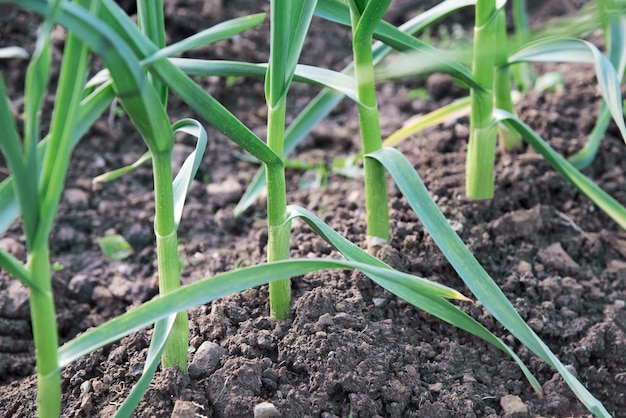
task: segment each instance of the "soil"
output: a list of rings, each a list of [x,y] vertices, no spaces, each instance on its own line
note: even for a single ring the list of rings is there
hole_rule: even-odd
[[[584,416],[588,414],[557,373],[522,346],[478,304],[463,303],[459,306],[514,348],[543,386],[544,397],[536,396],[512,359],[488,344],[422,312],[351,271],[329,271],[294,278],[292,318],[282,322],[269,319],[267,287],[254,288],[191,310],[190,373],[186,375],[174,369],[159,370],[135,414],[139,417],[223,417],[272,416],[272,410],[283,417],[465,417]],[[460,118],[405,141],[398,147],[412,162],[447,218],[531,327],[616,418],[626,416],[626,234],[530,149],[497,154],[495,198],[486,202],[466,199],[463,181],[468,119]],[[146,148],[126,119],[105,117],[94,126],[76,148],[53,235],[54,287],[61,343],[157,296],[156,257],[152,227],[154,207],[150,166],[95,190],[91,178],[134,161]],[[189,195],[180,230],[184,283],[265,260],[266,235],[264,202],[259,202],[235,219],[232,210],[257,169],[227,138],[210,130],[211,143]],[[359,152],[357,119],[354,105],[346,99],[295,151],[294,159],[328,167],[328,185],[318,184],[315,171],[288,169],[288,202],[306,207],[353,242],[362,244],[365,236],[361,178],[349,178],[332,168],[334,159],[348,160]],[[63,417],[111,416],[141,374],[152,330],[142,330],[73,363],[63,371]],[[537,66],[535,71],[557,70],[565,77],[562,90],[525,93],[516,106],[518,114],[564,156],[578,150],[593,127],[600,101],[591,66]],[[23,418],[35,415],[36,382],[27,290],[0,271],[0,415]],[[391,181],[389,186],[393,241],[378,255],[395,267],[469,293]],[[382,136],[389,135],[413,115],[426,113],[467,93],[444,75],[434,76],[379,86]],[[226,19],[268,8],[264,1],[206,2],[198,0],[165,0],[170,43]],[[207,78],[199,82],[263,138],[266,113],[262,81],[241,79],[228,84],[223,79]],[[626,205],[626,147],[612,124],[593,164],[583,172],[622,203]],[[350,31],[316,19],[302,61],[339,69],[350,60]],[[190,57],[266,61],[268,23],[234,39],[188,53]],[[19,9],[0,5],[0,46],[22,45],[32,52],[37,18]],[[340,257],[304,224],[293,225],[291,256]],[[18,118],[23,106],[24,60],[3,60],[0,64]],[[135,251],[121,262],[104,258],[96,241],[110,232],[124,235]],[[25,245],[19,222],[0,238],[0,246],[25,261]],[[290,121],[319,89],[298,84],[290,94]],[[546,18],[545,12],[568,13],[575,3],[555,0],[533,5],[534,21]],[[394,24],[416,13],[408,1],[394,2],[387,17]],[[169,110],[173,120],[194,115],[173,96]],[[192,144],[182,137],[176,147],[178,165]],[[471,22],[471,16],[460,14],[440,28]],[[428,92],[428,98],[410,98],[418,87]],[[56,59],[64,37],[58,32]]]

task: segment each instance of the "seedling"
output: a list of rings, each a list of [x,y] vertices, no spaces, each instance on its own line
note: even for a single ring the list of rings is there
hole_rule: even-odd
[[[601,416],[609,416],[605,409],[567,370],[523,320],[451,228],[409,162],[395,150],[381,148],[372,69],[392,47],[402,51],[425,50],[439,69],[443,68],[473,88],[480,98],[491,85],[482,86],[464,66],[409,35],[468,2],[445,2],[399,29],[381,21],[382,12],[374,1],[354,0],[349,5],[333,0],[315,2],[276,0],[271,3],[272,38],[269,64],[259,64],[168,59],[169,56],[243,30],[261,21],[261,15],[224,23],[174,45],[164,46],[161,4],[142,1],[138,6],[141,29],[111,0],[94,1],[90,13],[80,3],[13,0],[45,16],[38,52],[31,63],[27,91],[30,100],[23,147],[16,131],[4,87],[0,82],[0,121],[7,140],[0,143],[12,175],[0,185],[0,224],[2,231],[21,214],[29,251],[28,266],[0,250],[0,265],[29,287],[38,360],[40,417],[60,415],[60,370],[68,363],[141,328],[155,324],[144,372],[117,414],[129,417],[148,385],[165,351],[163,364],[186,368],[185,310],[255,286],[270,283],[271,314],[278,318],[289,315],[289,278],[324,269],[359,269],[376,283],[426,312],[488,341],[514,358],[537,393],[541,391],[539,383],[510,348],[448,300],[468,301],[459,291],[394,270],[341,236],[308,210],[286,204],[284,157],[345,94],[358,103],[362,131],[376,139],[365,150],[366,167],[375,167],[380,178],[366,182],[383,180],[387,169],[428,231],[475,296],[509,331],[546,362],[557,369],[588,409]],[[139,160],[153,162],[157,211],[155,217],[161,296],[75,338],[59,349],[51,290],[47,239],[56,210],[70,151],[88,127],[107,108],[116,96],[147,144],[148,152]],[[198,121],[184,120],[171,125],[164,107],[170,91],[263,164],[268,190],[269,263],[236,269],[180,288],[176,236],[186,192],[203,150],[204,132]],[[266,144],[191,79],[202,74],[265,77],[268,112],[268,139]],[[326,70],[296,65],[313,12],[353,28],[356,69],[343,75]],[[71,78],[63,69],[50,139],[38,141],[38,109],[50,65],[45,56],[50,50],[49,32],[53,22],[59,22],[71,32],[64,53],[73,65]],[[484,117],[491,123],[478,128],[495,131],[498,121],[523,135],[584,192],[603,203],[602,208],[626,220],[624,208],[612,201],[557,155],[512,115],[497,110]],[[347,261],[318,259],[288,259],[291,221],[299,217],[343,255]],[[285,98],[292,80],[316,83],[334,89],[322,92],[285,133]],[[172,182],[171,161],[174,133],[178,131],[198,137],[198,147]],[[108,70],[90,89],[95,88],[82,102],[87,46],[102,58]],[[546,50],[529,48],[507,59],[509,63],[540,57]],[[374,237],[388,239],[388,228],[375,227]],[[592,47],[576,44],[582,50],[587,50],[594,61],[598,55]],[[374,37],[389,45],[371,45]],[[137,164],[112,176],[131,171]]]

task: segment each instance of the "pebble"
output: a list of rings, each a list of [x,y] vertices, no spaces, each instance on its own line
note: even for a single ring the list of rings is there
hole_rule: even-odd
[[[528,409],[519,396],[513,395],[504,395],[500,401],[500,404],[503,410],[505,417],[514,418],[522,418],[528,416]]]
[[[70,188],[65,190],[64,195],[64,199],[70,207],[78,209],[84,209],[88,207],[89,199],[89,194],[81,189],[75,188]]]
[[[280,417],[281,413],[278,410],[272,403],[268,402],[263,402],[258,404],[254,408],[254,418],[263,418]]]
[[[217,344],[209,341],[205,341],[200,346],[194,355],[189,367],[189,376],[196,379],[211,375],[219,366],[221,359],[227,351]]]
[[[180,400],[176,400],[174,407],[172,411],[171,418],[193,418],[196,416],[195,411],[195,405],[190,401]]]

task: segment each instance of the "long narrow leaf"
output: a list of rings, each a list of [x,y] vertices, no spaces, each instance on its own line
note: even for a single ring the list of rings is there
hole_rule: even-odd
[[[24,265],[18,260],[15,257],[1,249],[0,250],[0,268],[4,269],[7,272],[13,277],[17,279],[30,289],[34,289],[42,291],[42,289],[38,282],[32,279],[28,271]]]
[[[508,63],[529,61],[552,62],[581,62],[594,64],[600,92],[616,123],[624,140],[626,141],[626,127],[622,104],[620,81],[620,77],[611,63],[594,45],[587,41],[576,39],[557,39],[537,42],[530,45],[509,57]]]
[[[427,128],[432,127],[450,120],[465,116],[470,112],[470,98],[466,97],[457,100],[436,110],[418,118],[406,122],[405,126],[393,133],[383,142],[383,146],[395,146],[408,137],[422,131]]]
[[[75,147],[78,142],[87,130],[95,121],[109,106],[115,96],[110,82],[98,88],[82,101],[80,107],[78,120],[72,138],[72,147]],[[14,185],[15,178],[12,174],[0,184],[0,234],[4,233],[20,214],[20,208],[15,194]],[[38,160],[40,164],[43,157],[44,153],[49,141],[49,135],[38,144]],[[18,184],[16,188],[24,187]],[[8,125],[2,124],[2,126],[10,126]]]
[[[173,184],[174,194],[174,215],[177,228],[180,222],[187,193],[196,174],[202,160],[207,143],[207,135],[206,131],[198,121],[191,119],[184,119],[177,122],[173,125],[174,132],[184,132],[197,138],[196,146],[189,156],[185,160],[174,180]]]
[[[0,73],[0,124],[2,131],[2,139],[0,143],[0,150],[4,156],[8,167],[13,176],[15,184],[10,184],[8,180],[4,181],[0,191],[3,198],[0,203],[3,207],[0,213],[3,225],[9,226],[14,220],[13,214],[23,208],[24,212],[25,233],[30,240],[34,237],[37,215],[37,193],[32,193],[31,187],[36,187],[37,181],[36,173],[32,172],[24,161],[20,139],[8,99],[3,77]],[[7,199],[8,196],[15,197],[14,199]]]
[[[430,196],[423,182],[408,160],[398,151],[392,148],[385,148],[369,155],[365,158],[375,158],[386,167],[410,205],[445,256],[472,292],[489,312],[518,339],[543,360],[559,372],[576,395],[590,411],[605,418],[610,416],[602,404],[571,374],[546,345],[522,319],[503,293],[454,231]]]
[[[236,35],[242,32],[258,25],[265,19],[265,13],[259,13],[230,20],[218,24],[159,50],[142,61],[142,65],[146,65],[158,60],[176,55],[198,47],[210,44]]]
[[[576,168],[583,169],[590,165],[596,155],[607,128],[611,119],[611,115],[606,103],[603,102],[600,108],[596,123],[584,147],[568,159]],[[626,66],[626,17],[620,16],[611,20],[610,24],[609,43],[609,59],[615,68],[621,81],[623,77]]]
[[[382,280],[380,276],[370,275],[367,271],[363,271],[368,277],[381,286],[417,307],[457,327],[473,334],[492,344],[513,358],[519,366],[536,392],[541,394],[541,386],[530,372],[525,365],[512,350],[479,323],[455,306],[443,299],[429,297],[416,288],[412,292],[410,288],[411,280],[397,279],[393,276]],[[391,270],[389,266],[347,240],[306,209],[295,206],[288,206],[291,218],[299,217],[303,220],[330,244],[349,260],[375,266],[385,267]]]
[[[392,279],[396,282],[410,281],[410,287],[416,287],[432,296],[460,299],[465,299],[458,291],[403,273],[397,272],[387,267],[368,265],[356,262],[322,259],[293,259],[291,260],[264,264],[227,272],[188,285],[146,303],[80,335],[62,346],[59,351],[59,368],[64,367],[76,359],[168,316],[212,301],[286,276],[295,277],[315,271],[327,269],[357,269],[382,278]]]
[[[497,122],[501,122],[511,129],[521,134],[528,143],[539,153],[562,175],[610,217],[623,228],[626,229],[626,208],[601,189],[553,149],[535,132],[527,125],[510,113],[499,110],[495,110],[494,115]]]
[[[221,76],[254,77],[264,77],[267,70],[267,64],[258,64],[242,62],[217,60],[208,60],[177,58],[173,58],[169,60],[187,74],[191,75],[210,76],[208,75]],[[296,81],[317,85],[331,89],[341,93],[356,102],[360,103],[356,93],[354,80],[351,76],[328,69],[300,64],[296,66],[293,78]]]
[[[115,415],[115,418],[130,417],[143,397],[155,373],[166,345],[168,337],[175,321],[176,315],[171,315],[166,318],[156,322],[155,325],[142,375],[137,382],[118,410]]]

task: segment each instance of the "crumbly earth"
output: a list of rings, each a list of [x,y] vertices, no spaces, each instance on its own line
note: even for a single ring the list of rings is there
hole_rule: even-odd
[[[510,345],[543,385],[544,397],[535,394],[512,359],[481,340],[429,316],[378,287],[361,274],[348,271],[327,271],[293,279],[292,317],[284,322],[268,318],[267,287],[254,288],[190,310],[192,360],[210,346],[213,363],[185,375],[173,369],[159,370],[137,410],[136,417],[249,417],[264,401],[272,404],[261,417],[277,410],[281,417],[464,417],[584,416],[588,414],[558,374],[512,337],[480,304],[462,303],[458,305]],[[495,199],[476,202],[465,197],[463,180],[468,120],[465,116],[405,141],[398,148],[409,158],[447,218],[526,321],[615,417],[626,417],[626,234],[528,147],[512,154],[497,152]],[[93,190],[91,180],[100,173],[133,162],[146,149],[127,120],[103,118],[89,132],[76,148],[52,239],[52,257],[59,269],[53,275],[61,342],[157,296],[156,255],[151,227],[154,209],[150,167]],[[210,131],[210,145],[189,196],[180,230],[184,283],[264,261],[267,234],[263,201],[235,219],[233,209],[258,166],[241,158],[240,150],[217,132]],[[294,159],[328,168],[328,185],[320,185],[314,170],[288,169],[288,202],[308,208],[353,242],[362,244],[365,238],[362,181],[332,168],[336,159],[348,160],[359,152],[355,106],[346,99],[297,149]],[[63,371],[63,417],[111,416],[141,374],[152,330],[142,330],[73,363]],[[564,88],[555,92],[525,93],[515,107],[520,117],[565,156],[580,148],[593,126],[600,102],[591,66],[560,65],[535,69],[563,73]],[[21,285],[0,271],[0,410],[7,417],[35,416],[36,383],[27,294]],[[395,267],[469,293],[395,186],[389,182],[392,240],[378,255]],[[467,93],[443,75],[380,85],[381,130],[386,137],[412,116],[430,111]],[[170,42],[223,20],[263,9],[266,3],[165,0]],[[262,81],[208,78],[199,82],[263,138],[266,113]],[[594,163],[583,172],[620,202],[626,205],[626,147],[612,124]],[[302,62],[339,69],[349,61],[350,31],[315,19]],[[231,40],[190,52],[192,57],[265,61],[268,25]],[[32,49],[37,19],[25,12],[5,5],[0,6],[0,46],[20,44]],[[304,224],[293,225],[291,256],[340,257]],[[22,110],[25,61],[11,60],[0,63],[17,116]],[[122,262],[104,258],[96,241],[111,231],[124,235],[135,251]],[[0,238],[0,247],[25,260],[25,246],[19,223]],[[290,96],[290,121],[319,89],[297,84]],[[407,1],[394,4],[388,18],[397,24],[414,12]],[[169,110],[173,120],[194,115],[173,96]],[[534,10],[567,11],[572,2],[550,1]],[[182,137],[176,147],[176,165],[190,151],[191,143]],[[419,87],[428,93],[426,98],[410,98]],[[464,15],[449,24],[471,21]],[[59,31],[57,46],[61,48],[63,36]]]

